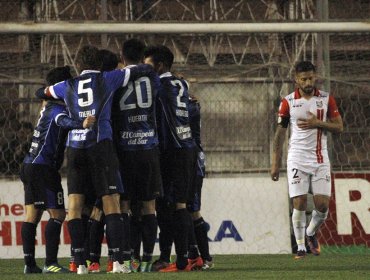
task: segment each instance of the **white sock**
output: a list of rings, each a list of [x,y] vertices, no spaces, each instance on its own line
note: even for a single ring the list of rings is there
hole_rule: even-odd
[[[326,219],[328,215],[328,211],[327,211],[324,213],[320,212],[316,210],[313,210],[311,220],[307,228],[307,230],[306,232],[308,236],[313,236],[320,227],[324,222]]]
[[[301,211],[293,208],[292,221],[294,233],[298,247],[298,251],[302,250],[306,251],[305,242],[305,237],[306,217],[306,211]]]

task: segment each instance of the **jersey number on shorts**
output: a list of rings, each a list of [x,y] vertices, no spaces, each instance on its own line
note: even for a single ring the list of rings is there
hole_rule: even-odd
[[[78,105],[81,107],[85,107],[91,105],[93,102],[93,92],[91,88],[89,87],[85,87],[85,83],[86,84],[91,82],[91,78],[90,78],[86,80],[80,80],[78,84],[78,94],[81,98],[78,99]]]
[[[294,172],[293,177],[293,179],[299,178],[298,174],[297,176],[298,172],[298,169],[294,168],[291,170]]]
[[[148,77],[142,77],[132,82],[129,83],[125,92],[120,101],[120,111],[134,109],[138,106],[140,108],[147,108],[151,107],[152,103],[152,90],[150,80]],[[136,101],[131,98],[128,100],[130,96],[134,91],[136,94]],[[134,88],[135,85],[135,90]]]
[[[64,201],[63,192],[58,192],[57,195],[57,204],[59,205],[63,205]]]
[[[184,87],[181,81],[179,80],[171,80],[171,84],[174,86],[178,86],[180,87],[179,92],[179,94],[177,96],[177,107],[180,108],[186,108],[186,104],[185,102],[181,102],[181,97],[183,96],[184,92]]]

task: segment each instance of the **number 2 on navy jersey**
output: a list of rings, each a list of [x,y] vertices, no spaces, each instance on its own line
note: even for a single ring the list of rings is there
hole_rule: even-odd
[[[130,82],[127,86],[126,90],[120,101],[120,111],[134,109],[138,106],[140,108],[147,108],[151,107],[152,103],[152,90],[150,80],[148,77],[141,77],[134,82]],[[136,100],[133,100],[133,97],[129,98],[134,91],[136,94]],[[133,89],[135,85],[135,90]]]
[[[186,104],[185,102],[181,102],[181,97],[183,96],[184,92],[184,87],[181,81],[179,80],[171,80],[171,84],[174,86],[178,86],[180,87],[179,92],[179,94],[177,96],[177,107],[180,108],[186,108]]]
[[[86,80],[80,80],[78,84],[78,94],[81,98],[78,99],[78,105],[81,107],[85,107],[91,105],[93,102],[93,92],[91,88],[90,87],[86,87],[85,89],[85,84],[87,84],[91,82],[91,78],[90,78]]]

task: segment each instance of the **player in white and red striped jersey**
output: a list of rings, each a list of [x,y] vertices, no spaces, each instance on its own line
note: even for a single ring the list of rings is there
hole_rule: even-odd
[[[331,180],[330,165],[327,148],[327,132],[343,132],[343,123],[334,98],[326,92],[319,90],[315,87],[316,73],[315,65],[308,61],[302,61],[295,66],[295,81],[298,88],[282,100],[279,109],[278,125],[274,140],[271,171],[272,180],[277,181],[279,177],[279,170],[281,162],[282,150],[288,125],[290,125],[290,135],[287,164],[287,173],[289,188],[289,194],[292,199],[293,205],[292,223],[296,240],[298,247],[296,260],[306,256],[305,235],[312,254],[320,255],[320,246],[316,238],[316,232],[327,217],[331,188]],[[315,208],[311,220],[306,230],[307,193],[313,193]]]

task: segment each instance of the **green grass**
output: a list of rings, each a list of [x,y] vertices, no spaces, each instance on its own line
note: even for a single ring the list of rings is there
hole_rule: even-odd
[[[326,253],[333,253],[338,254],[336,253],[347,254],[369,254],[369,248],[368,248],[364,245],[357,245],[345,246],[341,245],[343,246],[322,246],[322,250]]]
[[[72,274],[62,275],[23,275],[23,260],[17,259],[0,259],[0,279],[8,280],[17,279],[61,279],[65,280],[74,279],[148,279],[152,280],[161,279],[185,279],[189,280],[198,279],[207,280],[262,279],[349,279],[370,279],[370,256],[368,253],[364,254],[338,254],[324,253],[318,257],[310,255],[302,260],[294,260],[292,255],[218,255],[214,256],[215,268],[209,271],[200,271],[176,273],[148,273],[142,274],[138,273],[127,275],[99,273],[100,274],[78,275]],[[67,266],[69,260],[61,259],[60,264]],[[102,262],[104,269],[106,261],[104,258]],[[39,265],[43,264],[41,259],[37,261]]]

